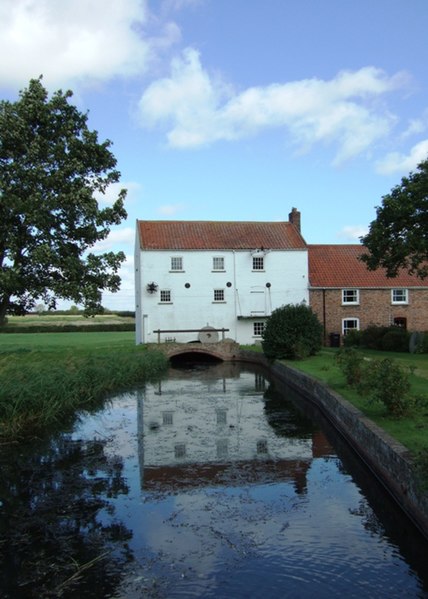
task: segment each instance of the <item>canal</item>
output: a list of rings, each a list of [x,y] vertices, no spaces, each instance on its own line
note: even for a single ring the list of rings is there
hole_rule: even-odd
[[[189,365],[170,369],[167,377],[158,383],[111,398],[100,411],[83,415],[72,428],[32,445],[0,448],[0,597],[7,599],[56,597],[75,598],[284,598],[428,598],[427,544],[357,457],[320,416],[291,390],[280,391],[261,368],[227,363]]]

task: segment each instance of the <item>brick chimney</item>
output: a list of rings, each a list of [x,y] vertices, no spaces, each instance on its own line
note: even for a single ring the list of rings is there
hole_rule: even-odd
[[[294,225],[296,229],[300,232],[301,232],[301,213],[294,206],[289,214],[289,222]]]

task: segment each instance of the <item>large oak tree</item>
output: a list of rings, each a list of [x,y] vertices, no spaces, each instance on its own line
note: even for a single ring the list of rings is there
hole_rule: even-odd
[[[119,224],[126,216],[123,202],[127,191],[122,190],[112,206],[100,208],[96,196],[105,192],[109,185],[119,181],[120,174],[116,168],[116,160],[110,149],[111,141],[98,142],[98,132],[88,130],[87,115],[81,113],[69,102],[73,92],[56,91],[50,98],[39,77],[30,81],[28,88],[20,92],[17,102],[0,101],[0,323],[4,321],[6,313],[21,314],[33,308],[37,301],[43,301],[51,308],[55,308],[57,297],[83,304],[88,313],[93,313],[101,307],[101,290],[117,291],[120,285],[119,268],[125,257],[122,252],[98,254],[87,251],[98,241],[105,239],[110,231],[110,226]]]
[[[362,259],[371,271],[381,267],[386,269],[387,276],[395,277],[401,268],[423,279],[428,276],[428,159],[418,165],[417,170],[402,178],[401,183],[392,189],[390,193],[382,198],[382,206],[377,207],[377,219],[371,222],[368,234],[360,239],[370,253],[362,254]]]

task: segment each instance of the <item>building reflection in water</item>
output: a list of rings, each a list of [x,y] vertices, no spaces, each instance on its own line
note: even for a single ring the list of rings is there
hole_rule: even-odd
[[[331,454],[331,448],[323,434],[306,421],[301,431],[293,430],[293,434],[280,433],[270,423],[273,419],[290,419],[288,412],[293,407],[285,400],[281,401],[281,411],[267,416],[266,410],[269,382],[263,373],[243,371],[241,366],[224,363],[196,370],[191,378],[188,370],[171,369],[168,378],[157,385],[149,386],[138,397],[138,427],[141,486],[146,491],[168,492],[185,488],[216,485],[248,482],[293,481],[299,494],[306,489],[306,473],[313,458]]]

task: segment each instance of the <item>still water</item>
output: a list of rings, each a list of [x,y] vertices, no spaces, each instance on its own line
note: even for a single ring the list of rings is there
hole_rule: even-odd
[[[341,440],[317,414],[297,407],[303,402],[290,390],[281,389],[259,369],[226,364],[171,369],[167,378],[160,383],[112,398],[100,412],[83,416],[72,430],[15,452],[9,447],[0,451],[0,596],[8,599],[25,597],[134,598],[336,598],[417,598],[428,597],[427,544]]]

